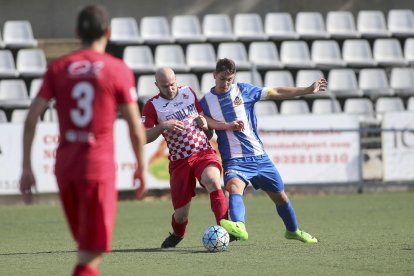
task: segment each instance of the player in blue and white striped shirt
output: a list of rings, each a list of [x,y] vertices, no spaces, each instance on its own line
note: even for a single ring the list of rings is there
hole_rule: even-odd
[[[236,71],[234,61],[225,58],[219,60],[216,65],[216,69],[214,73],[215,85],[203,98],[200,102],[210,128],[216,129],[217,139],[224,169],[224,180],[226,188],[230,195],[229,204],[229,209],[231,220],[222,220],[220,223],[228,232],[241,240],[248,240],[248,235],[245,225],[245,208],[242,196],[249,181],[255,189],[261,189],[266,192],[275,204],[277,212],[282,219],[286,227],[285,237],[289,239],[296,239],[306,243],[316,243],[317,239],[299,229],[294,210],[284,190],[284,184],[276,168],[265,152],[257,130],[257,120],[254,109],[254,104],[261,99],[268,99],[272,100],[290,98],[302,95],[315,93],[326,89],[327,83],[325,79],[318,80],[308,87],[283,87],[277,88],[259,87],[244,83],[233,84]]]

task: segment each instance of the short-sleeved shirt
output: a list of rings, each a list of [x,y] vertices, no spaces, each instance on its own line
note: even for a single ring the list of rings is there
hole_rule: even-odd
[[[218,146],[223,161],[237,158],[263,155],[265,152],[257,130],[257,120],[253,105],[258,101],[267,97],[269,90],[267,87],[259,87],[244,83],[231,84],[230,90],[225,93],[216,93],[213,87],[200,101],[204,114],[220,122],[232,122],[236,120],[243,120],[245,128],[244,131],[230,131],[216,130]]]
[[[119,59],[104,53],[100,53],[90,50],[82,49],[60,58],[51,63],[44,77],[43,83],[38,95],[47,100],[55,99],[60,131],[60,141],[56,155],[55,174],[70,180],[75,179],[106,179],[115,177],[114,146],[114,135],[113,131],[117,105],[135,103],[137,99],[133,72]]]
[[[184,131],[164,131],[162,134],[166,141],[169,151],[169,160],[174,161],[186,158],[197,152],[204,150],[211,149],[208,139],[205,133],[197,124],[195,120],[202,110],[198,100],[193,90],[189,86],[178,87],[177,96],[171,100],[163,98],[160,94],[157,95],[148,100],[143,109],[143,122],[146,128],[152,128],[160,123],[171,119],[175,119],[184,123],[185,127]]]

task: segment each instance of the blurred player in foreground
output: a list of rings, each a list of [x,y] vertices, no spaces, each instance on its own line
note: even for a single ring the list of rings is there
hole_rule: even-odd
[[[148,100],[143,109],[143,121],[146,128],[147,142],[152,142],[163,134],[169,149],[169,157],[170,189],[174,211],[171,224],[173,231],[162,244],[160,248],[167,248],[174,247],[184,238],[192,199],[195,195],[196,179],[203,185],[210,195],[211,208],[218,224],[222,219],[227,219],[228,203],[221,186],[221,179],[220,175],[222,168],[215,151],[211,146],[206,133],[207,123],[201,113],[202,111],[194,91],[188,86],[177,87],[175,74],[171,68],[161,68],[155,74],[155,83],[160,93]]]
[[[145,141],[145,131],[141,124],[133,73],[122,61],[105,53],[105,49],[110,35],[108,12],[101,6],[91,4],[79,12],[77,20],[77,33],[82,43],[82,48],[51,63],[44,77],[43,84],[37,96],[30,107],[24,126],[23,147],[24,145],[23,168],[20,184],[20,190],[25,201],[30,202],[35,181],[31,166],[31,149],[38,118],[48,105],[48,101],[55,99],[59,123],[60,141],[56,155],[55,172],[64,211],[72,234],[78,246],[78,260],[72,275],[99,275],[99,266],[103,253],[111,250],[112,235],[115,222],[117,199],[117,192],[115,184],[116,175],[114,157],[114,124],[116,117],[117,107],[128,123],[131,142],[138,166],[133,177],[141,182],[142,192],[145,188],[143,148]]]
[[[272,100],[290,98],[325,90],[327,85],[326,80],[322,79],[318,80],[308,87],[303,88],[295,87],[263,88],[244,83],[232,84],[237,70],[235,64],[232,60],[224,58],[219,60],[216,65],[216,69],[214,73],[215,85],[200,101],[202,107],[210,128],[215,129],[218,137],[217,141],[223,162],[225,188],[230,193],[229,204],[229,211],[231,220],[223,220],[219,223],[231,234],[242,240],[248,240],[248,234],[245,225],[245,206],[243,200],[244,191],[249,182],[257,189],[261,189],[266,192],[274,203],[278,214],[282,219],[286,227],[285,238],[294,239],[307,243],[316,243],[317,239],[299,229],[294,210],[284,190],[284,185],[278,171],[264,150],[263,145],[259,137],[257,129],[257,121],[254,109],[254,104],[261,99],[268,99]]]

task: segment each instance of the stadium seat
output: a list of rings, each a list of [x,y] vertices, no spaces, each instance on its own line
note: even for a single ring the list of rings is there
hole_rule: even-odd
[[[26,20],[9,20],[4,23],[3,30],[3,40],[5,47],[17,49],[15,48],[27,48],[36,47],[38,43],[36,39],[34,39],[31,23]]]
[[[327,31],[332,38],[338,39],[342,39],[359,38],[361,34],[356,30],[354,17],[352,13],[348,11],[330,11],[327,13],[326,24]]]
[[[159,91],[155,84],[155,75],[142,75],[138,77],[137,84],[137,88],[138,100],[143,103],[144,103],[150,98],[158,94],[160,92]]]
[[[382,96],[390,96],[394,94],[392,89],[390,88],[387,76],[385,70],[380,68],[372,68],[366,69],[360,69],[359,78],[359,88],[362,90],[363,94],[372,98],[376,98]]]
[[[207,73],[203,73],[201,79],[201,90],[203,94],[204,94],[210,91],[211,88],[215,86],[215,80],[212,72],[205,72]]]
[[[166,67],[171,67],[176,73],[183,72],[188,72],[190,68],[187,65],[185,59],[184,52],[181,46],[177,44],[171,44],[169,45],[160,45],[156,46],[155,51],[155,63],[157,68]]]
[[[19,79],[12,80],[0,80],[0,107],[9,108],[18,108],[27,107],[30,105],[30,101],[27,90],[26,86],[23,80]]]
[[[414,96],[414,68],[392,68],[390,78],[390,85],[391,89],[393,89],[396,95],[403,96]]]
[[[43,117],[42,121],[47,122],[58,122],[58,118],[56,109],[54,108],[48,108],[45,112],[43,116]]]
[[[404,49],[404,56],[407,61],[412,65],[414,64],[414,38],[408,38],[405,40]]]
[[[407,111],[414,111],[414,96],[413,96],[409,98],[407,104]]]
[[[230,17],[226,14],[206,14],[203,18],[203,33],[207,40],[213,42],[218,42],[235,41],[236,37],[233,32]]]
[[[375,117],[374,109],[372,101],[366,98],[351,98],[345,100],[344,109],[344,113],[357,115],[360,122],[362,123],[366,123],[370,124],[373,123],[377,123],[377,121]]]
[[[312,113],[315,114],[324,114],[339,113],[341,112],[341,108],[338,100],[334,99],[315,99],[312,104]]]
[[[280,70],[282,71],[268,71],[265,73],[264,86],[267,87],[291,87],[295,86],[292,74],[290,71],[284,70]]]
[[[197,95],[200,99],[200,97],[202,94],[200,90],[200,85],[198,79],[196,75],[191,73],[187,73],[189,74],[176,74],[176,79],[178,87],[179,86],[190,86]]]
[[[295,40],[299,38],[299,36],[296,32],[294,28],[293,20],[290,13],[279,12],[281,13],[267,13],[265,17],[265,32],[269,39],[278,41],[287,40]]]
[[[234,82],[247,83],[258,86],[262,87],[263,85],[262,79],[258,71],[254,70],[252,71],[238,71],[236,74]]]
[[[143,42],[139,34],[139,30],[137,22],[135,18],[131,17],[113,17],[110,22],[111,26],[111,31],[110,42],[115,44],[124,45],[128,45],[139,44]]]
[[[0,48],[4,48],[5,45],[4,44],[3,37],[2,39],[1,30],[0,32]]]
[[[155,65],[153,56],[150,47],[146,45],[141,45],[139,46],[128,46],[124,48],[123,54],[123,58],[124,62],[128,65],[128,67],[138,74],[143,73],[155,73]]]
[[[173,37],[171,36],[170,29],[168,22],[166,17],[162,16],[145,16],[141,19],[140,24],[141,36],[145,44],[164,44],[173,43],[174,41]]]
[[[382,119],[383,114],[387,112],[404,111],[404,105],[402,99],[398,97],[381,97],[379,98],[378,98],[375,104],[375,109],[377,117],[377,119]]]
[[[27,117],[28,109],[14,109],[11,114],[11,118],[10,122],[13,123],[23,123]],[[39,119],[40,121],[40,118]]]
[[[20,49],[17,53],[16,62],[16,66],[20,76],[25,77],[41,77],[46,72],[47,64],[45,54],[42,49]]]
[[[351,69],[347,68],[348,69],[334,69],[330,70],[328,77],[328,90],[337,97],[345,98],[350,97],[362,97],[362,92],[359,88],[355,72]]]
[[[10,50],[0,50],[0,78],[10,78],[17,77],[18,75],[12,53]]]
[[[306,101],[304,100],[283,100],[281,104],[280,113],[283,115],[305,114],[311,113],[310,112],[309,107]]]
[[[242,42],[223,42],[218,45],[217,54],[217,59],[226,58],[232,59],[235,63],[238,70],[249,70],[252,66],[248,59],[248,57],[246,49]]]
[[[342,59],[340,49],[337,41],[333,40],[316,40],[312,42],[311,54],[312,60],[316,67],[323,69],[340,68],[344,67],[346,64]]]
[[[296,86],[299,87],[307,87],[309,86],[317,80],[325,77],[322,71],[321,70],[311,69],[300,69],[302,70],[298,70],[296,77]],[[304,95],[304,97],[309,98],[323,98],[330,97],[330,93],[327,91],[322,91],[324,92],[319,92],[315,94]]]
[[[8,121],[6,115],[7,114],[3,111],[5,110],[0,110],[0,123],[7,123]]]
[[[314,64],[311,60],[310,56],[310,52],[306,42],[302,41],[283,41],[281,45],[281,49],[280,54],[281,60],[285,67],[294,69],[297,68],[313,68]]]
[[[264,32],[263,23],[261,18],[259,14],[253,13],[239,13],[234,16],[234,23],[233,25],[234,29],[234,33],[239,41],[255,41],[266,40],[267,36]]]
[[[325,24],[321,12],[298,12],[296,16],[295,27],[296,25],[296,32],[299,34],[300,38],[305,40],[312,39],[310,40],[319,39],[325,39],[329,38],[329,34],[327,32],[325,28]]]
[[[172,23],[171,27],[172,35],[174,39],[177,43],[189,43],[202,42],[206,41],[206,37],[202,34],[201,25],[199,20],[197,16],[193,15],[175,15],[172,19]]]
[[[410,9],[392,9],[388,11],[388,29],[394,37],[410,37],[414,36],[414,12]]]
[[[369,44],[367,40],[363,39],[348,39],[344,41],[342,52],[343,59],[349,67],[375,67],[377,64],[373,58],[371,49]]]
[[[391,33],[388,31],[384,15],[382,11],[378,10],[362,10],[358,12],[357,23],[357,28],[362,37],[371,38],[390,37]]]
[[[43,79],[41,78],[35,78],[37,79],[33,79],[30,84],[29,94],[29,98],[33,99],[34,98],[36,97],[40,89],[43,82]]]
[[[255,112],[257,116],[274,115],[278,114],[278,111],[276,103],[273,101],[268,101],[264,100],[266,101],[260,101],[256,102],[254,106]]]
[[[209,43],[199,43],[195,44],[188,44],[186,52],[186,60],[187,64],[191,69],[191,71],[198,72],[205,72],[209,71],[210,72],[214,70],[216,65],[216,54],[213,45]]]
[[[397,39],[391,38],[387,38],[385,39],[376,39],[374,43],[373,50],[373,54],[374,58],[378,65],[383,66],[408,66],[408,61],[403,57],[402,50],[400,43]]]
[[[249,49],[249,59],[252,64],[259,70],[263,69],[264,70],[269,70],[283,68],[283,65],[280,60],[278,52],[276,46],[273,42],[269,41],[257,41],[250,43]]]

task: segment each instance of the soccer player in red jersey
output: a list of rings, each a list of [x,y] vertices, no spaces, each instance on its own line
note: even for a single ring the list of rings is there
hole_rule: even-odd
[[[117,192],[115,184],[114,135],[113,131],[118,107],[121,114],[126,120],[129,127],[130,139],[138,166],[133,176],[145,187],[143,148],[145,141],[145,131],[139,120],[140,116],[137,104],[134,74],[121,60],[104,53],[110,34],[109,15],[103,7],[98,5],[92,5],[84,8],[79,14],[77,20],[77,33],[82,43],[82,48],[51,63],[44,77],[43,84],[37,96],[30,107],[24,126],[23,144],[24,150],[22,174],[20,182],[20,190],[25,200],[30,201],[35,181],[31,166],[31,148],[37,122],[40,115],[47,107],[50,100],[55,99],[59,123],[60,141],[56,155],[55,171],[62,204],[72,234],[78,246],[78,261],[73,273],[75,275],[97,275],[102,253],[110,251],[116,212]]]
[[[159,93],[147,101],[143,109],[143,121],[146,128],[147,142],[152,142],[163,134],[169,149],[169,166],[171,195],[174,211],[171,222],[173,231],[162,244],[161,248],[175,247],[184,237],[188,219],[191,201],[195,194],[196,178],[200,183],[208,192],[210,196],[211,207],[218,225],[220,220],[227,217],[228,203],[221,186],[220,174],[222,169],[221,165],[207,138],[207,123],[201,112],[201,107],[193,90],[188,86],[177,87],[176,78],[172,68],[161,68],[156,73],[155,78]]]

